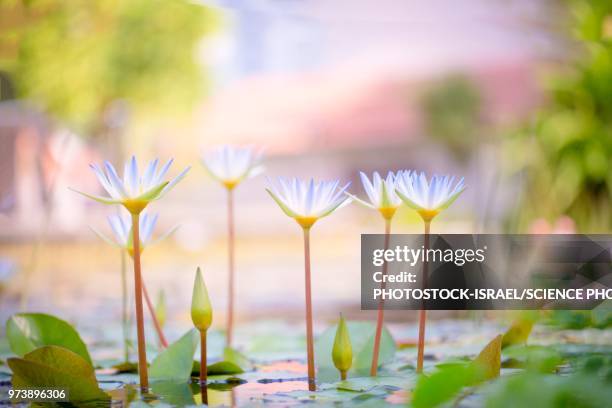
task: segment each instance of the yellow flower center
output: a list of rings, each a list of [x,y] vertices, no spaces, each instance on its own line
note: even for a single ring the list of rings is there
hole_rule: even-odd
[[[129,256],[133,259],[134,255],[134,248],[131,244],[130,246],[126,248],[126,252],[127,251]],[[140,249],[140,253],[142,256],[143,250],[144,252],[144,247],[141,242]]]
[[[122,202],[122,203],[127,210],[132,214],[140,214],[148,204],[149,202],[145,200],[131,199],[127,199]]]
[[[222,183],[227,189],[231,190],[236,187],[240,180],[238,179],[230,179],[226,180],[223,180]]]
[[[295,217],[295,219],[299,225],[303,227],[304,228],[310,228],[318,219],[317,217],[311,216],[297,216],[299,217]]]
[[[383,208],[378,208],[379,212],[380,212],[384,219],[388,220],[392,218],[396,212],[397,208],[398,207],[381,207]]]
[[[432,210],[428,209],[417,210],[419,214],[425,222],[427,222],[431,221],[434,217],[440,213],[440,210],[436,209]]]

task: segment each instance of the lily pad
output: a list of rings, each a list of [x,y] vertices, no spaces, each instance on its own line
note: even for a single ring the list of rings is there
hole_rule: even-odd
[[[207,370],[209,375],[227,375],[243,373],[244,371],[241,367],[231,362],[227,361],[222,361],[207,366]]]
[[[413,383],[417,376],[400,377],[378,376],[376,377],[361,377],[353,378],[337,383],[336,388],[340,390],[358,392],[368,392],[377,387],[383,386],[390,391],[402,389],[406,388]]]
[[[234,364],[240,367],[244,371],[253,371],[254,367],[250,360],[246,356],[235,349],[229,347],[225,347],[223,354],[223,360]]]
[[[218,375],[228,375],[239,374],[244,372],[241,367],[231,362],[227,361],[220,361],[207,366],[207,373],[209,376]],[[200,363],[197,361],[193,361],[191,375],[197,378],[200,374]]]
[[[84,359],[91,365],[92,361],[86,346],[77,331],[67,322],[51,315],[39,313],[22,313],[14,315],[8,319],[6,326],[6,333],[12,352],[21,357],[41,346],[59,346],[72,351],[80,356]]]
[[[415,408],[426,408],[438,406],[455,397],[464,387],[469,387],[500,376],[502,335],[498,335],[484,347],[477,357],[472,362],[467,362],[457,359],[454,363],[437,366],[437,370],[430,375],[421,375],[414,390],[414,397],[412,403]]]
[[[135,362],[122,362],[112,366],[113,369],[115,369],[117,374],[130,374],[138,373],[138,364]]]
[[[199,334],[196,329],[192,329],[175,342],[171,344],[154,359],[149,368],[149,375],[152,380],[167,380],[188,381],[191,375],[193,358],[194,354],[199,343]]]
[[[23,358],[10,358],[7,363],[13,372],[12,383],[13,388],[67,388],[70,402],[79,402],[79,406],[85,406],[87,402],[93,404],[100,403],[109,403],[110,397],[98,387],[93,368],[90,363],[77,354],[67,349],[56,346],[44,346],[26,354]]]

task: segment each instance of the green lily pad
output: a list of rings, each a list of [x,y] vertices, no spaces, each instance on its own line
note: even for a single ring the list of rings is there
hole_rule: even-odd
[[[117,374],[131,374],[138,373],[138,364],[135,362],[123,362],[112,366],[116,371]]]
[[[6,333],[12,352],[21,357],[41,346],[59,346],[72,351],[82,357],[91,365],[92,361],[86,346],[77,331],[67,322],[51,315],[39,313],[22,313],[16,314],[9,318],[6,324]]]
[[[13,388],[62,388],[68,390],[70,402],[78,402],[81,407],[87,404],[108,403],[111,398],[99,388],[93,368],[90,363],[77,354],[67,349],[56,346],[44,346],[26,354],[23,358],[10,358],[7,363],[13,372],[12,383]]]
[[[371,365],[375,333],[375,323],[371,322],[347,322],[348,329],[353,349],[354,358],[352,367],[348,373],[348,377],[368,375]],[[317,339],[315,343],[315,356],[318,369],[318,378],[323,381],[329,381],[339,378],[338,372],[335,368],[331,357],[336,328],[332,326],[322,333]],[[379,366],[391,360],[395,354],[396,350],[396,343],[387,329],[383,326],[379,355]]]
[[[207,366],[207,374],[210,376],[217,376],[239,374],[244,372],[241,367],[231,362],[227,361],[220,361]],[[200,362],[195,360],[194,359],[191,374],[191,376],[196,377],[200,377]]]
[[[226,347],[223,353],[223,360],[234,364],[240,367],[244,371],[253,371],[254,367],[250,360],[243,354],[236,350],[232,348]]]
[[[227,375],[243,373],[244,371],[241,367],[231,362],[227,361],[221,361],[207,366],[208,375]]]
[[[375,377],[362,377],[352,378],[338,382],[336,388],[340,390],[358,392],[368,392],[374,389],[374,388],[382,386],[388,389],[404,389],[413,384],[417,376],[400,377],[379,376]]]
[[[149,375],[152,380],[179,380],[188,381],[191,375],[193,358],[194,354],[199,343],[199,334],[196,329],[192,329],[175,342],[171,344],[154,359],[149,368]]]
[[[462,389],[472,383],[478,372],[477,368],[471,364],[465,364],[463,365],[451,365],[440,368],[430,375],[421,375],[414,390],[412,405],[416,408],[425,408],[434,407],[446,402],[452,398]]]

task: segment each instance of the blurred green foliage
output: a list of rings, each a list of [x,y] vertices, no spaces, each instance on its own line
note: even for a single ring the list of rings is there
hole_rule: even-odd
[[[429,135],[443,143],[459,160],[464,161],[468,159],[478,141],[482,112],[481,96],[478,88],[470,79],[462,75],[452,75],[435,84],[424,94],[422,104],[426,126]]]
[[[555,310],[551,312],[545,322],[550,325],[562,329],[574,329],[595,328],[604,329],[612,327],[612,301],[607,300],[591,310]]]
[[[17,97],[28,99],[50,114],[86,132],[96,134],[105,121],[104,117],[117,101],[134,115],[146,115],[153,117],[161,112],[179,112],[194,102],[205,88],[203,69],[198,60],[198,51],[202,38],[217,26],[216,16],[211,9],[199,3],[185,0],[2,0],[0,4],[0,70],[7,72],[16,85]]]
[[[506,355],[525,361],[524,370],[516,374],[503,376],[497,381],[489,384],[482,392],[486,396],[485,407],[506,407],[529,406],[547,408],[580,407],[598,407],[609,406],[612,399],[612,359],[607,352],[601,353],[582,350],[578,353],[569,353],[557,350],[553,347],[547,346],[519,346],[505,352]],[[565,370],[564,375],[550,374],[559,369]]]
[[[571,0],[567,2],[573,34],[577,41],[578,50],[556,76],[550,79],[547,105],[528,126],[515,133],[507,142],[506,156],[510,160],[511,168],[525,176],[526,189],[517,223],[517,230],[526,230],[534,219],[543,218],[552,223],[564,214],[574,219],[579,232],[608,232],[612,226],[611,204],[612,190],[612,1]]]

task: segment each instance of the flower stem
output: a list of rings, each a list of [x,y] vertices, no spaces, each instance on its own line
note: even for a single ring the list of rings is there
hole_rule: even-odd
[[[312,300],[311,297],[311,276],[310,253],[310,228],[304,228],[304,243],[305,265],[305,291],[306,313],[306,324],[307,346],[307,355],[308,375],[309,391],[316,391],[314,357],[313,334]]]
[[[228,189],[227,202],[228,220],[227,218],[228,226],[228,262],[229,266],[228,299],[227,328],[226,347],[231,347],[233,335],[234,302],[234,222],[233,189]]]
[[[154,327],[156,331],[160,344],[162,348],[168,348],[168,343],[156,315],[154,306],[151,300],[147,289],[143,279],[142,284],[143,292],[147,306],[153,322]]]
[[[200,384],[205,385],[207,381],[207,331],[203,330],[200,333],[201,357],[200,362]]]
[[[122,301],[122,329],[124,348],[124,362],[128,363],[129,359],[129,321],[128,300],[127,277],[127,256],[125,251],[121,249],[120,253],[121,257],[121,279]]]
[[[422,373],[423,365],[425,341],[426,319],[426,311],[423,304],[422,308],[419,311],[419,324],[418,343],[417,366],[416,373]],[[424,221],[424,251],[427,252],[429,248],[430,228],[431,221]],[[425,261],[423,262],[422,281],[422,287],[424,290],[427,286],[428,264],[427,257],[425,257]]]
[[[340,373],[341,380],[343,381],[347,379],[347,371],[345,370],[341,370]]]
[[[377,320],[371,367],[370,372],[370,376],[376,376],[377,372],[379,355],[381,337],[384,319],[384,300],[381,296],[378,307]],[[385,251],[388,249],[389,245],[391,226],[391,218],[385,218],[385,230],[384,247]],[[382,272],[384,277],[387,273],[387,264],[385,261]],[[381,289],[385,290],[386,282],[384,279],[381,283]]]
[[[132,220],[133,241],[134,253],[133,258],[134,270],[135,304],[137,328],[138,360],[140,383],[141,392],[148,392],[148,379],[144,323],[142,297],[143,293],[142,286],[142,281],[140,255],[139,220],[139,213],[132,213]]]

